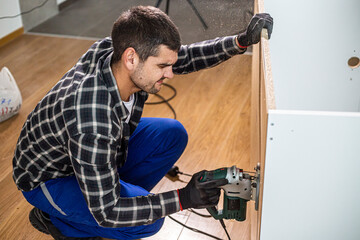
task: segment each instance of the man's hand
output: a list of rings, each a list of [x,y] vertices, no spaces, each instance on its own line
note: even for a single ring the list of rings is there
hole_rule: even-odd
[[[199,182],[199,178],[204,174],[205,170],[194,174],[192,178],[185,188],[179,189],[179,196],[181,205],[183,209],[190,208],[205,208],[209,207],[216,206],[219,200],[220,194],[220,189],[219,187],[224,185],[228,183],[228,179],[222,179],[214,180],[203,182]]]
[[[268,38],[270,39],[273,27],[273,19],[269,14],[265,13],[260,13],[253,16],[245,32],[239,34],[237,38],[238,42],[240,46],[245,48],[249,46],[257,43],[260,42],[262,29],[267,29],[268,34]]]

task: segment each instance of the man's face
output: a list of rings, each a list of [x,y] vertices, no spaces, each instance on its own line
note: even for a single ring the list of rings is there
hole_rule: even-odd
[[[130,76],[132,81],[136,87],[146,92],[154,94],[160,91],[162,84],[164,79],[168,78],[172,78],[174,75],[172,71],[172,65],[176,62],[178,57],[178,53],[169,49],[166,45],[159,45],[159,52],[158,56],[151,56],[147,58],[144,62],[140,62],[137,66],[135,70]]]

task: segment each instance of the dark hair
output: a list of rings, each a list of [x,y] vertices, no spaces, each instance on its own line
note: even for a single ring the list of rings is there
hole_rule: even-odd
[[[112,63],[118,62],[126,48],[133,47],[136,51],[142,61],[145,61],[150,56],[157,56],[159,47],[162,44],[167,46],[171,50],[178,51],[180,47],[180,36],[177,28],[175,25],[167,15],[159,9],[151,6],[137,6],[121,14],[114,24],[113,27],[111,36],[113,41],[114,53],[112,59]]]

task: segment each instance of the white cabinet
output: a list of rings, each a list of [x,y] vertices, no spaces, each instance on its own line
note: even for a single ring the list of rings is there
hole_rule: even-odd
[[[295,240],[312,239],[317,240],[360,239],[360,67],[351,68],[347,60],[360,58],[360,0],[301,0],[265,0],[259,2],[260,11],[270,12],[274,19],[274,30],[270,42],[263,40],[259,54],[261,59],[259,65],[262,70],[260,78],[264,87],[264,97],[259,99],[264,109],[258,109],[254,106],[255,115],[264,120],[256,123],[261,127],[263,146],[262,163],[264,170],[264,177],[262,181],[262,194],[261,223],[259,230],[261,240],[285,239]]]
[[[19,17],[2,19],[0,21],[0,39],[11,33],[16,30],[22,27],[22,23],[21,16],[17,16]],[[0,16],[3,17],[8,16],[12,16],[16,15],[20,13],[20,10],[19,1],[7,0],[0,0]]]

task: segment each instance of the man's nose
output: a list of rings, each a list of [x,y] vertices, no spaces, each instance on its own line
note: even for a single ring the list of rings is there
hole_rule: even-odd
[[[166,70],[164,74],[164,77],[170,79],[174,77],[174,72],[173,74],[172,68],[170,65]]]

